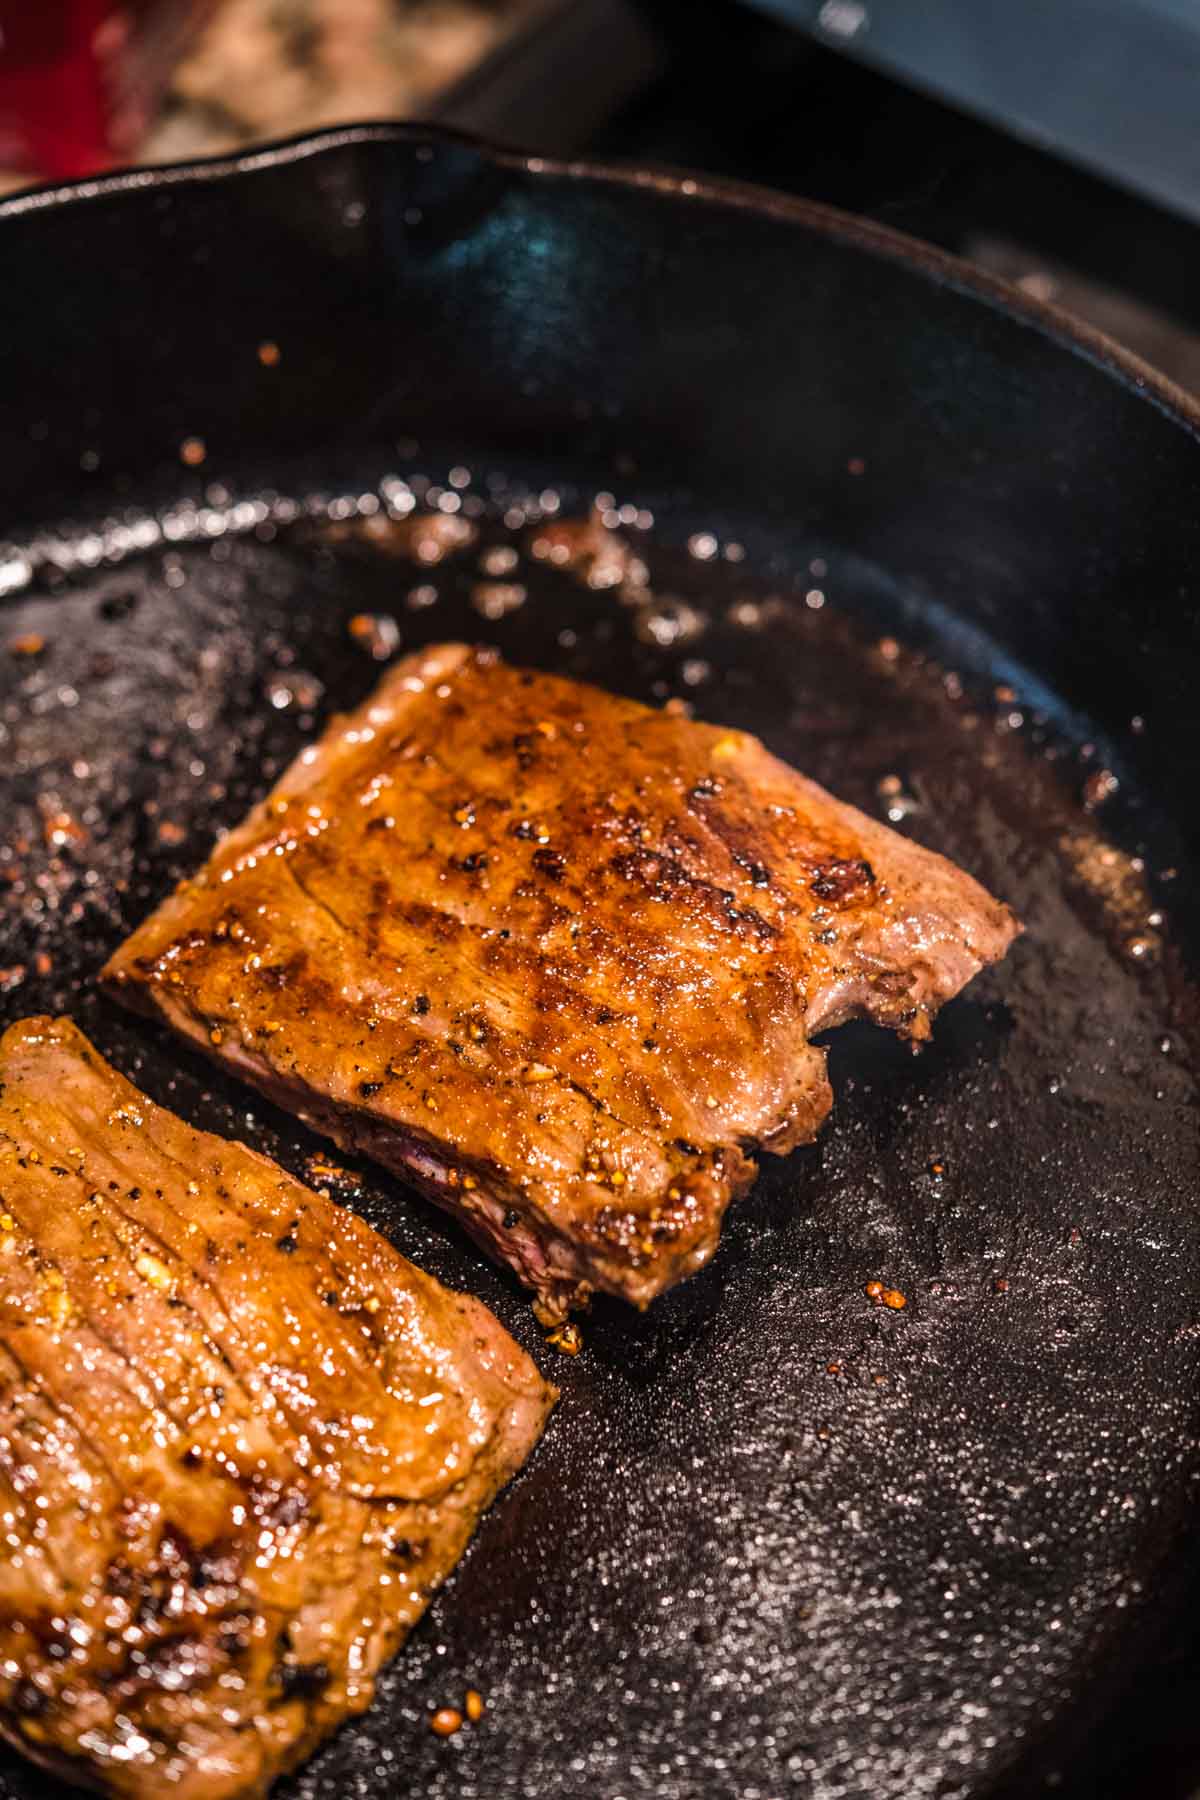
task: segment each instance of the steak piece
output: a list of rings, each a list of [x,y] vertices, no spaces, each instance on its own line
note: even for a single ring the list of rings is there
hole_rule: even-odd
[[[105,973],[115,992],[177,1028],[339,1143],[375,1156],[456,1214],[479,1241],[533,1287],[547,1323],[600,1288],[643,1305],[712,1256],[726,1203],[754,1177],[753,1146],[781,1153],[814,1137],[832,1102],[816,1032],[862,1013],[920,1040],[939,1006],[1010,945],[1017,921],[965,873],[835,799],[770,755],[754,737],[699,724],[563,679],[507,667],[490,653],[448,644],[397,662],[368,701],[301,754],[265,801],[112,957]]]
[[[258,1796],[344,1718],[370,1704],[375,1671],[406,1634],[465,1547],[478,1516],[535,1445],[554,1394],[485,1307],[423,1275],[362,1222],[243,1147],[192,1129],[150,1102],[105,1063],[70,1022],[29,1018],[0,1039],[0,1456],[0,1732],[39,1764],[117,1796]]]

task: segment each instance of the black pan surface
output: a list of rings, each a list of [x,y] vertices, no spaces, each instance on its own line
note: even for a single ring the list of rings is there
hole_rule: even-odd
[[[564,1389],[545,1441],[381,1685],[377,1704],[286,1786],[288,1794],[483,1800],[701,1800],[1126,1792],[1104,1721],[1120,1714],[1133,1667],[1176,1622],[1198,1573],[1187,1526],[1197,1472],[1196,823],[1200,447],[1188,404],[1111,348],[905,241],[799,205],[674,178],[556,167],[387,127],[0,206],[0,814],[2,1017],[67,1009],[132,1078],[187,1117],[260,1146],[300,1173],[317,1144],[300,1126],[98,997],[91,982],[106,952],[245,810],[326,715],[365,694],[398,635],[404,648],[466,634],[513,657],[747,728],[841,794],[961,861],[1017,907],[1029,929],[1008,960],[946,1010],[924,1055],[856,1026],[829,1041],[837,1110],[819,1145],[765,1166],[712,1267],[645,1315],[597,1304],[573,1363],[543,1347],[522,1294],[425,1205],[365,1164],[347,1198],[415,1260],[486,1300]],[[637,606],[534,554],[544,521],[585,516],[598,494],[649,571],[652,597]],[[433,563],[412,559],[396,523],[411,508],[466,522],[468,541]],[[484,1723],[441,1742],[425,1719],[474,1685],[490,1703]],[[0,1794],[49,1793],[46,1781],[6,1761]],[[903,1312],[872,1306],[869,1279],[903,1290]]]

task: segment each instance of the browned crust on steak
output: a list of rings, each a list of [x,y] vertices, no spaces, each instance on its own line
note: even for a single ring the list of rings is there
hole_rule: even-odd
[[[455,1212],[535,1289],[547,1318],[599,1287],[642,1304],[713,1254],[725,1205],[753,1177],[756,1145],[780,1153],[814,1137],[832,1101],[815,1032],[861,1013],[919,1040],[939,1006],[1010,943],[1018,924],[965,873],[841,803],[770,755],[755,738],[677,718],[570,681],[509,668],[488,653],[449,644],[402,660],[356,713],[334,722],[213,856],[111,959],[104,977],[127,1002],[156,1013],[347,1145],[367,1150]]]
[[[27,1019],[0,1039],[0,1504],[7,1541],[0,1567],[0,1733],[27,1755],[76,1781],[117,1795],[212,1800],[261,1794],[343,1719],[369,1705],[376,1671],[407,1633],[464,1549],[479,1515],[535,1445],[555,1393],[485,1308],[425,1277],[360,1220],[243,1147],[191,1129],[149,1101],[104,1063],[70,1022]]]

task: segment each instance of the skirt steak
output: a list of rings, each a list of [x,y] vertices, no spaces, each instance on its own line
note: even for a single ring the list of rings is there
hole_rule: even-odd
[[[6,1548],[0,1563],[0,1732],[32,1759],[114,1796],[258,1797],[346,1716],[369,1705],[375,1671],[403,1639],[463,1550],[481,1512],[531,1451],[555,1394],[484,1307],[423,1275],[362,1222],[247,1149],[184,1126],[109,1068],[70,1022],[29,1018],[0,1039],[0,1500]]]
[[[1011,913],[961,870],[844,804],[769,754],[758,741],[449,644],[398,661],[369,700],[302,753],[266,799],[110,960],[105,977],[128,1003],[162,1015],[211,1054],[348,1148],[369,1152],[457,1215],[478,1240],[533,1288],[547,1323],[600,1288],[643,1305],[712,1256],[726,1203],[754,1177],[753,1148],[783,1152],[814,1137],[832,1102],[817,1032],[860,1014],[921,1040],[939,1006],[1007,948],[1019,928]]]

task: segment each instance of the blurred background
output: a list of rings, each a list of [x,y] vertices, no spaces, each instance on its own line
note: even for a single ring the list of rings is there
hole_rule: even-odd
[[[545,153],[589,152],[690,166],[803,193],[894,224],[961,254],[1092,321],[1187,387],[1200,390],[1200,106],[1200,5],[1188,0],[914,0],[415,0],[0,0],[0,192],[125,164],[236,152],[255,143],[360,118],[432,119]]]

